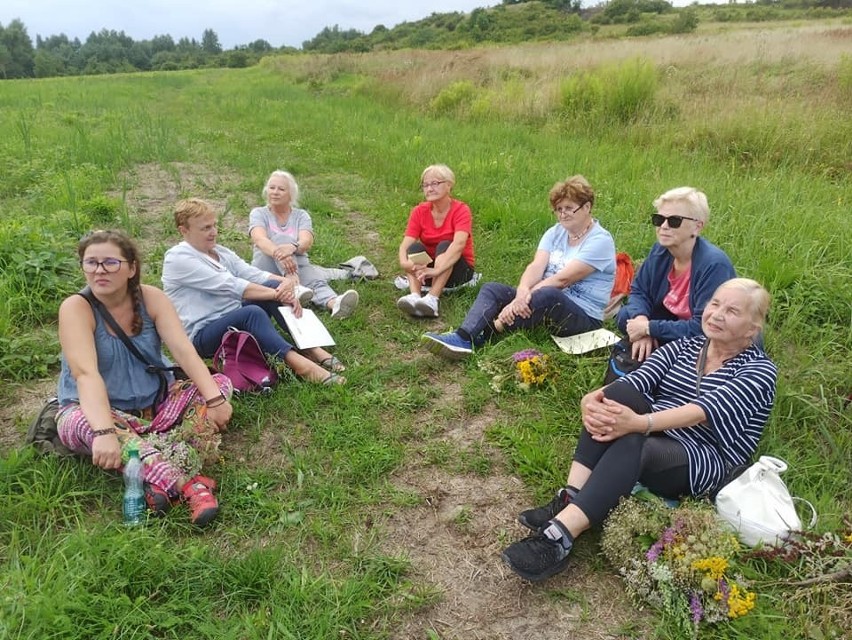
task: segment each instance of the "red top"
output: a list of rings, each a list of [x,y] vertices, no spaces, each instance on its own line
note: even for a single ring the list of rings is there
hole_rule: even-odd
[[[679,320],[689,320],[692,316],[692,311],[689,305],[689,295],[691,276],[691,269],[685,269],[681,275],[677,276],[674,275],[674,268],[673,266],[668,275],[670,287],[663,301],[663,306],[676,316]]]
[[[460,231],[468,233],[467,240],[461,256],[472,268],[474,264],[474,256],[472,236],[472,217],[470,209],[465,203],[457,200],[451,200],[450,208],[441,226],[436,228],[431,211],[431,203],[423,202],[412,209],[406,228],[405,235],[419,240],[424,246],[428,254],[434,259],[437,245],[443,241],[452,241],[456,232]]]

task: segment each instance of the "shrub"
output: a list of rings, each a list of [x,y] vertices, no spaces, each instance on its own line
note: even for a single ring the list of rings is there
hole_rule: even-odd
[[[679,12],[669,27],[669,31],[674,34],[690,33],[695,31],[699,23],[699,19],[697,14],[693,9],[689,8]]]
[[[459,81],[451,84],[440,91],[430,102],[430,109],[434,114],[445,115],[458,111],[461,106],[471,103],[476,93],[473,83],[469,81]]]
[[[573,76],[563,83],[561,89],[561,101],[563,113],[575,117],[596,119],[606,121],[629,122],[654,102],[657,85],[656,70],[647,59],[634,59],[615,66],[607,66]]]

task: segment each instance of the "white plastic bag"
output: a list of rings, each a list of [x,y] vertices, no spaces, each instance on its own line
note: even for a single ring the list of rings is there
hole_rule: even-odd
[[[774,546],[780,545],[795,532],[802,530],[802,523],[796,511],[794,501],[798,500],[808,505],[813,514],[809,529],[816,524],[816,512],[810,503],[799,498],[792,498],[780,475],[788,468],[785,461],[769,456],[761,456],[758,461],[719,491],[716,497],[716,508],[718,515],[736,530],[741,541],[751,546],[761,543]]]

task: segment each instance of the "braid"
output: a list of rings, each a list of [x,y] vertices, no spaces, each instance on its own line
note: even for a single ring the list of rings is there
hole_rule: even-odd
[[[140,311],[142,303],[141,284],[141,265],[138,248],[132,239],[123,230],[100,230],[91,232],[83,237],[78,244],[78,257],[82,260],[89,245],[109,243],[115,244],[120,250],[123,258],[136,267],[135,273],[128,281],[128,290],[132,298],[134,315],[132,325],[132,335],[138,335],[142,329],[142,319]]]

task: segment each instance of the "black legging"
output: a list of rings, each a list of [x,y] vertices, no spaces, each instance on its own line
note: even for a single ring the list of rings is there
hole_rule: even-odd
[[[574,460],[592,470],[592,474],[572,502],[581,509],[593,525],[600,524],[617,504],[620,498],[629,494],[638,480],[652,492],[670,498],[675,498],[690,493],[687,453],[679,442],[660,433],[647,437],[638,433],[629,434],[610,442],[594,441],[584,428],[574,453]],[[630,408],[638,414],[650,413],[652,409],[642,394],[630,385],[622,382],[616,382],[604,388],[604,395]]]
[[[466,261],[464,257],[460,257],[453,267],[445,286],[449,288],[459,286],[468,282],[472,279],[475,274],[474,270]],[[411,245],[406,252],[410,255],[416,253],[426,251],[425,246],[418,241]],[[446,252],[452,241],[441,241],[436,247],[435,258],[440,255]],[[431,278],[424,284],[431,285]]]

